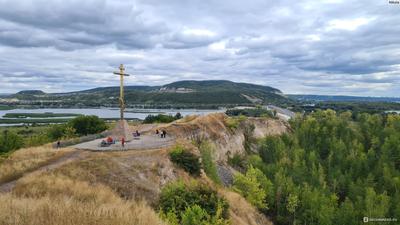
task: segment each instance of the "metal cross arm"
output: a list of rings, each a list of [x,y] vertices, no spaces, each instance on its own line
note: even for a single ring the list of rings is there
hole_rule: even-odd
[[[113,72],[113,74],[123,76],[130,76],[130,74],[122,73],[124,74],[117,72]]]

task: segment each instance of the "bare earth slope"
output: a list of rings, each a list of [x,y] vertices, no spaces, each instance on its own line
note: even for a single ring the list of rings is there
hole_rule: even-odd
[[[226,162],[228,155],[232,155],[236,153],[244,153],[245,151],[244,145],[245,139],[245,128],[251,125],[254,125],[254,129],[250,134],[255,138],[265,137],[267,135],[279,135],[288,131],[288,124],[281,120],[266,118],[249,118],[241,123],[244,123],[236,129],[231,129],[227,124],[228,117],[223,113],[215,113],[204,116],[194,116],[176,121],[170,124],[162,126],[167,132],[179,138],[193,140],[199,138],[211,140],[216,147],[215,156],[214,156],[217,161]],[[154,130],[158,128],[153,128]]]

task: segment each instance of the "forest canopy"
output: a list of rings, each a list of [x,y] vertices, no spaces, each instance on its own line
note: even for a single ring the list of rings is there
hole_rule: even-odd
[[[338,114],[333,110],[318,111],[291,121],[293,132],[278,137],[267,137],[259,143],[259,153],[248,157],[249,169],[255,168],[261,171],[272,183],[265,192],[265,204],[269,207],[259,207],[279,224],[339,224],[363,224],[363,217],[376,218],[400,218],[400,115],[359,114],[356,118],[352,118],[351,113],[347,112]]]

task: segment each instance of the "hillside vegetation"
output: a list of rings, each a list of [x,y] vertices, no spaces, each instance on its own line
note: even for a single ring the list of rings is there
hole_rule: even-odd
[[[328,110],[300,116],[288,123],[271,117],[250,118],[242,115],[231,117],[221,113],[210,114],[205,116],[190,116],[165,124],[143,124],[136,129],[145,128],[144,135],[163,129],[176,138],[176,146],[163,149],[110,152],[87,152],[74,160],[51,170],[44,170],[39,173],[29,173],[18,180],[11,194],[0,194],[0,201],[5,206],[0,215],[0,224],[6,224],[11,220],[40,222],[44,215],[53,215],[60,224],[81,224],[74,218],[66,218],[69,213],[82,220],[82,224],[95,224],[98,220],[113,221],[117,224],[124,224],[128,221],[138,221],[137,224],[217,224],[250,225],[272,224],[268,217],[276,224],[324,224],[362,224],[363,217],[378,218],[400,218],[400,184],[400,115],[357,114],[356,119],[350,112],[340,113]],[[19,159],[38,157],[47,163],[56,155],[30,156],[24,148],[10,156],[10,163],[18,166]],[[15,207],[17,214],[8,215],[9,211],[6,207]],[[55,208],[49,208],[52,200]],[[31,218],[36,213],[40,218]],[[20,171],[32,170],[28,168]]]
[[[0,194],[0,201],[2,208],[0,215],[0,224],[8,224],[12,221],[18,221],[11,224],[129,224],[163,224],[160,218],[172,224],[214,224],[253,225],[270,224],[270,220],[242,197],[208,178],[219,179],[216,171],[219,154],[217,148],[220,144],[225,146],[224,135],[216,136],[219,126],[225,131],[230,139],[237,135],[243,135],[241,131],[231,132],[224,122],[228,118],[222,114],[214,114],[206,116],[199,116],[183,118],[168,124],[146,124],[140,125],[151,128],[148,132],[154,133],[154,129],[166,129],[169,135],[176,134],[177,138],[177,146],[167,149],[118,152],[81,152],[74,150],[60,150],[56,151],[50,148],[39,147],[32,149],[21,149],[11,154],[2,164],[3,172],[8,168],[17,168],[11,174],[19,174],[11,193]],[[191,175],[177,162],[185,162],[187,157],[177,158],[178,161],[171,161],[169,155],[178,147],[194,156],[198,161],[201,170],[197,174]],[[196,146],[194,133],[188,133],[186,129],[193,126],[198,127],[197,134],[210,134],[210,142]],[[50,165],[59,158],[58,154],[70,154],[70,151],[78,155],[69,161],[55,166],[37,170],[40,166]],[[185,198],[180,194],[173,194],[180,203],[172,203],[168,201],[169,197],[161,197],[173,193],[182,191],[187,194]],[[5,190],[0,183],[0,193]],[[221,159],[226,157],[225,153],[221,153]],[[3,183],[13,179],[7,178]],[[33,158],[37,161],[27,161]]]
[[[212,80],[210,81],[181,81],[161,86],[129,86],[125,87],[125,98],[127,106],[144,105],[148,107],[158,107],[205,108],[215,108],[223,106],[249,105],[265,103],[284,104],[288,104],[293,101],[283,96],[279,90],[271,87],[252,84],[240,83],[236,83],[229,81]],[[47,94],[36,91],[24,91],[7,97],[25,100],[23,104],[47,106],[58,105],[61,103],[65,106],[118,106],[119,87],[106,87],[102,88],[98,88],[76,92],[64,93]]]

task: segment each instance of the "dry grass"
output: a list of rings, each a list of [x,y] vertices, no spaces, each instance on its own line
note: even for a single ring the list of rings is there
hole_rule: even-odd
[[[118,203],[121,199],[113,193],[110,189],[102,185],[93,186],[86,182],[69,179],[68,177],[52,174],[47,175],[33,175],[21,178],[17,183],[12,192],[15,196],[30,198],[39,198],[46,197],[57,198],[67,196],[75,200],[83,202],[99,204],[114,203]]]
[[[273,223],[249,203],[241,196],[234,192],[228,191],[225,189],[220,189],[219,192],[222,195],[228,200],[230,207],[230,214],[232,225],[261,225],[259,224],[268,225],[272,225]]]
[[[71,149],[57,150],[53,149],[50,144],[44,146],[21,149],[17,151],[12,154],[6,159],[1,162],[0,167],[0,184],[5,183],[9,181],[14,180],[20,177],[25,173],[32,171],[38,168],[58,159],[63,156],[67,153],[71,151]]]
[[[133,199],[138,201],[145,199],[150,205],[155,206],[158,200],[158,195],[162,186],[171,181],[183,176],[180,172],[175,170],[173,164],[169,161],[167,148],[157,150],[132,151],[116,152],[92,152],[84,159],[66,164],[54,170],[53,173],[59,176],[64,176],[74,180],[82,181],[86,181],[92,184],[101,184],[111,188],[116,193],[121,197],[125,199]]]
[[[183,117],[183,118],[176,121],[174,122],[177,123],[185,123],[190,122],[194,120],[200,116],[197,115],[190,115]]]
[[[100,225],[104,224],[123,225],[133,224],[138,225],[154,225],[163,224],[154,211],[143,202],[125,201],[120,198],[109,188],[101,185],[91,185],[85,182],[72,180],[66,177],[51,174],[49,175],[33,175],[22,178],[17,184],[12,194],[0,195],[0,225],[55,225]]]

